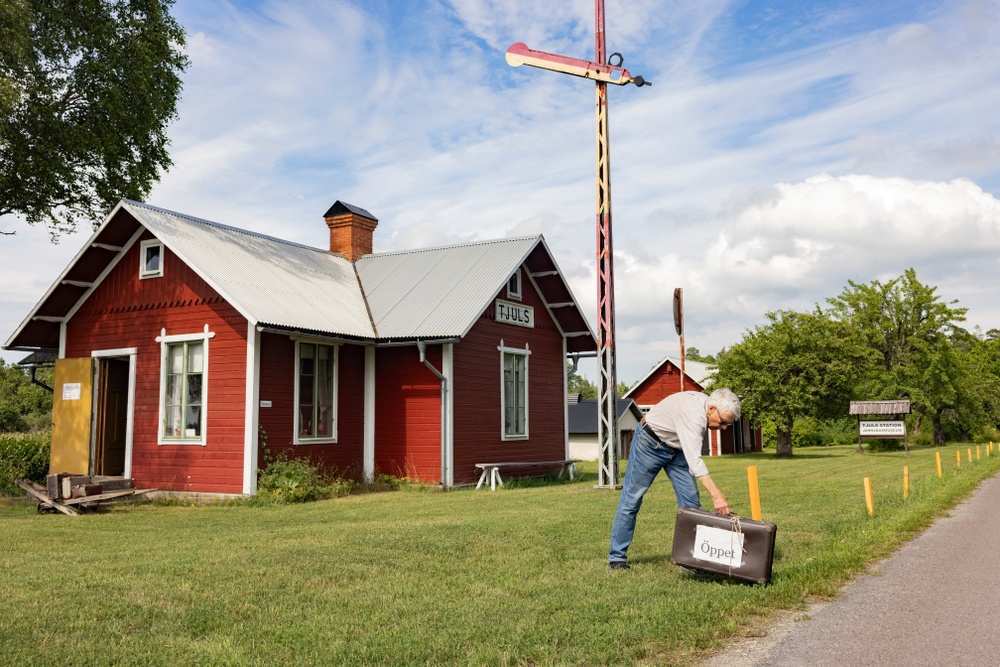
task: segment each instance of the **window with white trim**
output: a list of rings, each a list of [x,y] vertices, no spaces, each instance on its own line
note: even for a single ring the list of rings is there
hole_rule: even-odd
[[[502,436],[503,440],[524,439],[528,437],[528,359],[530,352],[527,347],[520,349],[504,347],[502,340],[500,348],[502,384],[501,391],[501,407],[503,427]]]
[[[519,299],[522,297],[521,282],[521,271],[519,267],[509,279],[507,287],[507,294],[508,298]]]
[[[158,240],[154,239],[141,242],[140,247],[140,279],[154,278],[163,276],[163,263],[164,255],[163,244]]]
[[[336,438],[336,422],[337,392],[336,371],[338,350],[338,346],[298,340],[296,359],[296,443],[303,444],[321,442],[334,442]]]
[[[156,340],[161,344],[160,413],[159,444],[205,444],[207,419],[209,340],[215,336],[205,324],[204,331],[196,334],[167,335],[164,329]]]

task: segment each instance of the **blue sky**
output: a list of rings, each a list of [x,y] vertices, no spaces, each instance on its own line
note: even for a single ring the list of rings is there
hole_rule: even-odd
[[[665,355],[678,353],[669,300],[675,286],[685,290],[687,344],[709,353],[736,342],[772,309],[809,309],[854,282],[895,277],[911,266],[944,297],[969,308],[968,327],[1000,328],[1000,264],[1000,1],[764,2],[607,0],[607,48],[624,54],[624,66],[654,82],[653,87],[611,87],[610,108],[619,379],[631,384]],[[364,207],[379,217],[375,250],[396,250],[543,232],[586,312],[595,313],[594,85],[581,79],[504,63],[505,48],[519,40],[536,49],[589,59],[594,55],[592,1],[430,0],[423,2],[214,2],[178,0],[174,13],[187,30],[190,61],[179,118],[170,129],[174,165],[147,199],[154,205],[320,247],[327,243],[322,214],[337,198]],[[0,341],[6,339],[88,237],[84,231],[50,246],[46,232],[8,217],[0,225],[18,235],[0,238]]]

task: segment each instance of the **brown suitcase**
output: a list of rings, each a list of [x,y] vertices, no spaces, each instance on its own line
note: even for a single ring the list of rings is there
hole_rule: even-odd
[[[776,524],[737,517],[733,515],[724,516],[692,508],[680,508],[677,513],[671,560],[674,564],[687,568],[757,583],[769,583],[772,573],[772,565],[776,531]]]

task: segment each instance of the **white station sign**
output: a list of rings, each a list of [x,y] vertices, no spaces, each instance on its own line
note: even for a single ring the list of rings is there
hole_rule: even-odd
[[[532,307],[500,300],[496,300],[496,321],[528,328],[534,328],[534,311]]]
[[[903,438],[906,434],[904,421],[859,421],[859,433],[860,437],[876,438]]]

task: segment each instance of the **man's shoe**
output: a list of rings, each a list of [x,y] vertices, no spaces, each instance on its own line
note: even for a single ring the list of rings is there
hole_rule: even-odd
[[[629,570],[630,566],[627,561],[610,561],[609,564],[610,569],[615,570]]]

